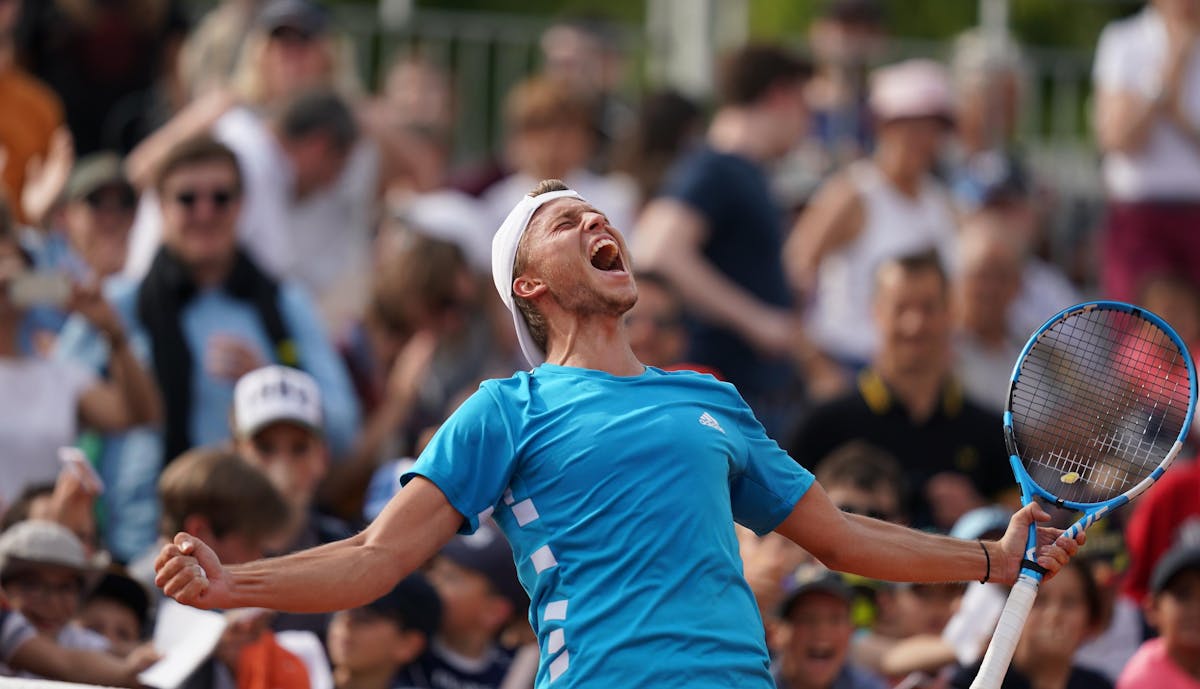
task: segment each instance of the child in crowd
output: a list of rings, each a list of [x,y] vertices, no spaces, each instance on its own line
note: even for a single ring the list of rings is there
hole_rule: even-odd
[[[814,562],[800,566],[784,584],[788,592],[779,610],[783,622],[774,644],[778,653],[772,671],[778,689],[884,689],[885,685],[881,679],[852,664],[849,658],[850,643],[854,628],[851,613],[853,593],[838,574]]]
[[[149,597],[142,585],[121,574],[110,572],[103,575],[99,582],[87,595],[76,619],[81,626],[106,638],[111,651],[120,656],[128,655],[146,636],[149,606]]]
[[[512,665],[515,651],[500,644],[498,639],[511,622],[527,610],[529,601],[518,580],[510,546],[495,525],[485,522],[473,535],[456,537],[440,552],[431,565],[428,575],[441,600],[443,608],[441,627],[427,651],[403,676],[411,685],[445,689],[468,686],[480,689],[500,687]]]
[[[85,590],[95,581],[107,559],[105,554],[89,557],[83,544],[65,527],[55,522],[39,520],[17,522],[0,536],[0,583],[7,594],[11,607],[22,614],[39,633],[65,647],[106,651],[109,645],[103,636],[71,623],[79,609]]]
[[[328,633],[328,647],[336,689],[400,689],[401,685],[395,683],[399,672],[422,655],[437,632],[441,621],[441,602],[436,592],[421,574],[412,574],[379,599],[363,607],[338,612],[333,616]]]
[[[1117,689],[1200,689],[1200,543],[1186,541],[1167,552],[1156,566],[1150,580],[1150,597],[1147,604],[1148,619],[1157,629],[1160,636],[1145,642],[1125,667],[1117,682]]]

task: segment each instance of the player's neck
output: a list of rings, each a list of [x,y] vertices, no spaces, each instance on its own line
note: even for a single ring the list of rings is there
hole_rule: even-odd
[[[334,668],[333,675],[335,689],[390,689],[397,668],[390,666],[385,666],[361,671],[356,671],[343,667]]]
[[[617,376],[636,376],[644,372],[644,367],[632,352],[621,317],[569,318],[550,323],[549,345],[546,362],[554,364],[602,371]]]

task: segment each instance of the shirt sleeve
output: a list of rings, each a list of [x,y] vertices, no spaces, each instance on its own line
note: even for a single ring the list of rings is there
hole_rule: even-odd
[[[1103,31],[1098,41],[1093,68],[1093,79],[1095,86],[1099,89],[1137,93],[1143,95],[1148,95],[1156,88],[1157,76],[1148,74],[1145,62],[1130,43],[1130,28],[1121,23],[1108,26]]]
[[[516,465],[515,443],[507,422],[496,399],[484,385],[459,407],[440,428],[411,469],[402,475],[401,483],[406,484],[418,475],[436,484],[450,503],[464,518],[460,533],[472,534],[478,527],[480,519],[485,517],[498,502],[509,484]]]
[[[0,661],[8,663],[22,645],[35,635],[36,631],[28,621],[20,613],[13,611],[0,610]]]
[[[312,375],[320,386],[326,437],[335,456],[342,455],[351,448],[359,428],[361,412],[358,400],[344,362],[337,353],[317,315],[316,307],[302,289],[294,285],[283,284],[280,293],[281,310],[305,371]]]
[[[761,535],[774,530],[789,514],[814,481],[813,475],[783,451],[775,441],[769,437],[749,407],[742,402],[737,416],[738,429],[745,443],[742,467],[730,479],[731,504],[735,521]]]
[[[691,207],[703,216],[708,223],[712,224],[721,214],[721,206],[728,193],[723,175],[714,174],[716,163],[696,156],[686,158],[675,166],[661,190],[661,196],[673,199]]]

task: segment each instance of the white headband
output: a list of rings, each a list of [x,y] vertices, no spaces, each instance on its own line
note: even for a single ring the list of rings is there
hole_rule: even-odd
[[[574,190],[565,190],[544,193],[534,196],[524,196],[512,209],[494,236],[492,244],[492,270],[495,286],[503,302],[513,315],[514,325],[522,351],[531,366],[535,367],[544,362],[546,353],[535,344],[524,318],[515,306],[512,292],[514,264],[518,246],[534,213],[544,204],[560,198],[572,198],[583,199]]]

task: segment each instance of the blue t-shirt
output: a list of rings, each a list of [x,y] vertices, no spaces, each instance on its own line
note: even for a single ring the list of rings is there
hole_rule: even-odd
[[[780,524],[814,480],[768,437],[734,387],[706,375],[647,368],[641,376],[619,377],[598,371],[543,364],[532,372],[519,372],[509,379],[488,381],[443,425],[403,481],[422,475],[437,485],[464,518],[463,533],[473,532],[482,516],[492,515],[511,543],[519,576],[531,600],[530,619],[541,649],[537,686],[544,687],[773,687],[756,600],[743,577],[733,521],[763,534]]]
[[[669,172],[661,193],[692,208],[705,219],[707,227],[707,240],[702,248],[703,255],[722,274],[766,304],[781,308],[790,308],[793,302],[782,260],[785,226],[785,212],[773,197],[768,177],[762,166],[749,159],[702,146],[680,159]],[[791,381],[792,376],[787,362],[765,360],[753,347],[732,330],[699,321],[690,324],[688,361],[715,367],[755,405],[759,396],[778,391]]]

